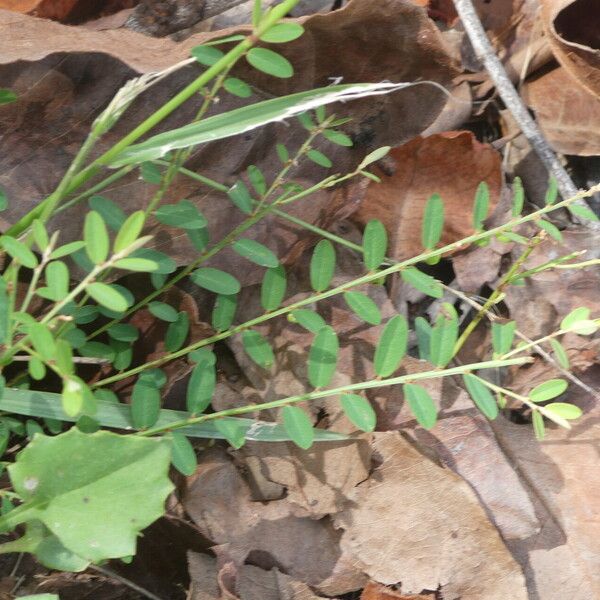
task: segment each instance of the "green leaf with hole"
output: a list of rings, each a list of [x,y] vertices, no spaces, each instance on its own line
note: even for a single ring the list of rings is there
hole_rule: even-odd
[[[329,384],[335,372],[337,364],[339,348],[339,343],[336,332],[329,326],[325,326],[318,331],[314,339],[309,352],[308,363],[308,378],[311,385],[316,388],[323,387]]]
[[[242,98],[246,98],[252,96],[252,89],[247,83],[242,80],[238,78],[232,77],[228,77],[223,84],[224,89],[231,94],[238,97]]]
[[[188,383],[186,397],[186,408],[192,414],[202,414],[210,404],[216,387],[216,369],[215,365],[214,354],[210,353],[212,356],[208,355],[199,361],[194,368]]]
[[[204,229],[208,224],[206,219],[192,201],[184,199],[175,204],[165,204],[161,206],[154,211],[155,218],[161,223],[171,226],[186,229]]]
[[[185,435],[177,432],[173,432],[169,435],[171,442],[171,461],[176,470],[185,476],[190,476],[195,473],[197,466],[197,458],[193,446]]]
[[[489,207],[489,188],[486,182],[481,182],[476,191],[473,212],[473,226],[476,231],[483,231],[483,224],[488,215]]]
[[[537,403],[546,401],[556,397],[564,393],[568,387],[568,383],[565,379],[556,378],[543,382],[532,389],[529,393],[530,400]]]
[[[246,214],[251,214],[253,209],[253,203],[252,198],[246,185],[243,181],[239,180],[227,191],[227,195],[235,205],[239,209]]]
[[[13,487],[27,505],[35,506],[35,519],[42,522],[69,551],[86,560],[96,562],[135,554],[137,540],[142,530],[163,515],[165,499],[174,488],[167,475],[171,456],[170,441],[165,438],[149,438],[119,435],[107,431],[85,434],[74,428],[57,436],[36,435],[8,469]]]
[[[293,22],[282,22],[274,25],[260,37],[261,41],[269,43],[284,43],[292,41],[300,37],[304,33],[304,29],[300,24]]]
[[[554,402],[544,407],[544,410],[551,413],[551,414],[566,420],[573,420],[579,418],[583,413],[579,407],[569,403],[561,402]]]
[[[218,269],[209,267],[204,267],[196,270],[190,275],[191,280],[197,285],[214,293],[225,295],[233,295],[238,293],[241,288],[239,281],[231,275]]]
[[[479,409],[488,419],[492,420],[496,418],[498,414],[498,407],[495,399],[488,387],[475,376],[470,374],[463,375],[463,380],[469,394],[473,401]]]
[[[165,349],[169,352],[175,352],[181,348],[185,342],[188,336],[190,327],[189,316],[186,311],[179,311],[176,321],[169,323],[165,336]]]
[[[277,265],[276,267],[267,269],[262,280],[261,291],[261,305],[266,312],[278,309],[281,304],[285,296],[287,281],[285,268],[281,265]]]
[[[492,343],[495,356],[500,356],[507,353],[511,349],[514,339],[516,328],[516,322],[512,321],[504,324],[496,322],[493,322],[491,327],[492,337]]]
[[[84,238],[86,253],[90,260],[97,265],[104,262],[108,256],[110,246],[110,242],[106,225],[100,214],[95,211],[91,211],[86,214],[84,225]]]
[[[99,304],[115,312],[125,312],[130,305],[129,300],[118,290],[114,286],[100,282],[95,282],[88,284],[85,288],[86,292]]]
[[[333,164],[331,160],[327,156],[321,152],[315,149],[311,149],[307,151],[306,155],[311,161],[320,166],[326,168],[330,168]]]
[[[426,274],[414,267],[410,267],[401,271],[401,276],[404,281],[419,291],[430,297],[439,298],[443,298],[443,289],[440,283],[436,279],[431,276]]]
[[[374,271],[381,265],[384,260],[387,249],[388,239],[385,227],[381,221],[375,219],[368,221],[363,234],[363,260],[366,267],[369,271]]]
[[[33,269],[38,265],[38,260],[34,254],[27,245],[10,236],[2,235],[0,239],[2,246],[8,255],[26,268]]]
[[[310,267],[310,279],[311,285],[315,291],[320,292],[325,290],[329,286],[335,270],[336,256],[333,244],[328,239],[323,239],[316,245],[311,258]]]
[[[408,338],[408,325],[404,316],[400,315],[395,315],[386,324],[377,344],[374,359],[374,365],[375,373],[380,377],[388,377],[398,368],[402,359],[406,353]]]
[[[262,72],[280,78],[289,78],[293,76],[294,72],[293,66],[286,58],[274,51],[264,48],[255,47],[248,51],[246,58],[250,65]]]
[[[437,421],[437,409],[434,402],[429,393],[425,388],[419,385],[407,383],[403,385],[403,393],[410,409],[417,421],[422,427],[429,430],[434,427]]]
[[[234,319],[237,307],[237,295],[227,295],[219,294],[216,298],[212,314],[212,325],[215,330],[220,332],[229,329]]]
[[[352,291],[344,292],[344,298],[347,304],[354,314],[367,323],[374,325],[379,325],[381,322],[381,313],[376,303],[368,296],[360,292]]]
[[[369,401],[365,398],[357,394],[349,393],[341,394],[341,404],[345,414],[354,425],[363,431],[367,432],[371,432],[375,429],[376,421],[376,415],[374,410]]]
[[[270,368],[273,364],[275,359],[272,348],[266,339],[259,333],[253,330],[247,330],[242,333],[242,341],[244,349],[251,359],[260,366],[266,369]]]
[[[232,248],[236,253],[257,265],[270,268],[278,267],[279,262],[277,256],[268,248],[264,245],[254,240],[246,238],[242,238],[232,244]]]
[[[289,320],[298,324],[312,333],[316,334],[321,329],[326,326],[326,322],[319,314],[312,310],[308,309],[296,309],[290,313]]]
[[[448,303],[443,303],[440,311],[432,328],[429,343],[430,362],[437,366],[443,367],[447,365],[454,356],[454,349],[458,336],[458,316],[453,306]]]
[[[441,238],[444,222],[444,204],[439,194],[433,194],[428,200],[425,206],[424,215],[422,225],[422,243],[424,248],[428,250],[435,248]]]
[[[314,440],[314,429],[310,419],[306,413],[301,408],[294,406],[285,406],[282,410],[284,428],[294,443],[302,449],[306,449],[310,448]]]

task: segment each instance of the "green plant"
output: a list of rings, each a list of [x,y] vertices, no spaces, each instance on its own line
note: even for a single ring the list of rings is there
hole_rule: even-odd
[[[3,490],[0,523],[3,533],[23,526],[23,535],[0,546],[0,552],[31,552],[48,567],[77,571],[94,562],[133,555],[138,532],[162,514],[164,499],[172,488],[167,476],[170,462],[184,474],[192,474],[197,463],[189,437],[226,439],[236,449],[249,439],[264,441],[291,440],[302,448],[346,436],[315,428],[298,403],[337,395],[347,416],[360,430],[374,431],[375,413],[362,391],[401,384],[410,409],[423,428],[434,427],[438,415],[435,404],[420,380],[461,375],[473,402],[491,420],[508,398],[531,409],[535,434],[543,438],[545,418],[565,427],[580,414],[575,406],[564,403],[538,404],[559,396],[567,388],[565,379],[550,380],[523,396],[487,380],[477,372],[527,363],[533,346],[548,343],[563,370],[569,362],[558,338],[568,331],[590,336],[600,325],[583,307],[566,316],[559,330],[543,338],[514,347],[515,323],[493,323],[493,356],[475,364],[448,366],[478,323],[488,316],[506,288],[549,268],[581,268],[599,261],[573,262],[575,255],[562,256],[534,269],[523,270],[524,259],[545,235],[560,239],[560,231],[544,216],[565,206],[579,216],[593,217],[572,203],[593,191],[558,202],[552,187],[545,208],[523,215],[523,190],[516,184],[513,219],[493,229],[485,229],[489,200],[486,185],[481,185],[475,198],[472,235],[440,248],[444,216],[443,200],[434,194],[427,204],[423,221],[423,253],[397,263],[386,258],[387,234],[380,221],[369,222],[359,246],[288,214],[285,207],[356,176],[378,180],[367,168],[385,156],[389,148],[374,150],[351,173],[332,175],[307,188],[294,183],[295,166],[305,159],[328,169],[331,159],[312,146],[319,136],[342,147],[353,143],[339,128],[345,121],[326,113],[325,106],[337,101],[394,91],[407,84],[361,84],[337,85],[259,102],[213,117],[204,116],[218,93],[251,96],[249,85],[228,75],[235,62],[244,57],[253,67],[275,77],[289,77],[294,69],[282,55],[255,44],[289,42],[303,33],[299,24],[280,20],[297,0],[287,0],[265,14],[256,0],[252,36],[219,40],[234,45],[226,54],[212,44],[193,49],[192,55],[207,68],[198,78],[98,158],[85,164],[97,141],[111,129],[136,96],[156,80],[145,76],[127,84],[93,125],[91,133],[55,191],[0,237],[8,265],[0,278],[0,369],[9,376],[0,401],[0,445],[4,451],[12,434],[31,440],[8,468],[13,490]],[[418,316],[414,324],[420,357],[431,362],[431,370],[394,377],[408,349],[409,322],[398,314],[386,322],[373,356],[375,379],[329,388],[336,367],[339,348],[337,333],[312,306],[340,294],[353,312],[367,324],[378,325],[382,319],[378,306],[359,289],[398,273],[405,282],[435,300],[444,297],[444,285],[418,268],[419,263],[436,264],[444,254],[471,244],[485,245],[494,237],[523,246],[523,253],[462,332],[454,305],[444,302],[433,324]],[[249,358],[266,370],[274,363],[274,351],[254,326],[286,316],[315,335],[306,361],[311,392],[257,404],[210,412],[217,379],[213,344],[239,334]],[[232,136],[267,123],[297,117],[308,132],[305,142],[293,153],[280,144],[274,149],[282,165],[279,174],[269,183],[257,167],[249,166],[246,178],[229,187],[183,167],[194,145]],[[314,250],[309,273],[312,293],[302,300],[286,303],[286,270],[272,250],[243,234],[271,213],[323,237]],[[246,216],[244,221],[221,239],[209,243],[209,222],[191,201],[166,204],[162,199],[177,173],[212,187]],[[241,257],[265,269],[260,301],[265,313],[244,323],[234,323],[239,282],[234,275],[204,264],[229,246]],[[164,302],[164,292],[188,276],[192,283],[214,294],[213,335],[188,343],[189,316]],[[131,344],[140,335],[128,318],[146,306],[155,318],[168,323],[165,357],[132,366]],[[192,262],[178,272],[171,257],[146,247],[151,238],[142,233],[150,215],[159,222],[182,230],[199,253]],[[145,209],[126,215],[122,208],[97,193],[134,169],[157,188]],[[187,411],[161,409],[161,391],[167,378],[160,367],[184,356],[194,364],[187,391]],[[47,231],[48,218],[86,199],[90,203],[80,240],[61,245],[59,233]],[[194,123],[136,142],[197,91],[203,95]],[[332,288],[337,243],[362,252],[365,275]],[[109,279],[114,269],[148,274],[155,290],[136,303],[131,291]],[[130,404],[121,404],[109,386],[130,377],[136,377]],[[238,415],[281,407],[281,423],[261,423]],[[83,377],[82,364],[111,365],[112,373],[91,383]],[[36,389],[49,372],[61,384],[61,393]],[[524,223],[534,223],[540,232],[528,239],[514,231]],[[70,258],[86,273],[73,285]],[[37,315],[31,312],[33,298],[43,298],[46,307]],[[27,282],[24,295],[17,295],[19,281]],[[64,422],[76,422],[76,426],[62,433]],[[120,434],[102,431],[101,427],[127,431]],[[35,417],[24,422],[14,415]]]

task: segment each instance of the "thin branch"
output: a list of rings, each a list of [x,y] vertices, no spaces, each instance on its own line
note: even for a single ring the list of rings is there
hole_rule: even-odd
[[[115,580],[130,588],[145,597],[151,600],[163,600],[163,599],[144,588],[138,585],[134,582],[124,577],[110,569],[92,564],[88,568],[97,572],[107,577]]]

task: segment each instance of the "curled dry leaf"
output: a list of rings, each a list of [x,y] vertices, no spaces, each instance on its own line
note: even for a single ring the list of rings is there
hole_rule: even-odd
[[[383,183],[370,185],[360,207],[353,219],[363,224],[374,218],[380,219],[387,227],[390,238],[390,254],[392,258],[400,260],[422,253],[421,230],[424,208],[429,197],[434,193],[439,193],[445,205],[445,223],[442,238],[442,245],[453,242],[472,234],[472,208],[477,187],[483,181],[488,184],[490,191],[490,211],[494,208],[499,199],[503,179],[500,156],[490,145],[479,143],[471,132],[463,131],[432,135],[426,138],[418,137],[404,145],[393,149],[391,155],[397,164],[394,175],[379,174]]]
[[[440,590],[444,598],[470,600],[504,600],[508,598],[523,600],[527,598],[524,578],[518,565],[507,550],[498,533],[488,520],[475,495],[462,479],[450,471],[439,467],[422,455],[396,432],[374,434],[374,450],[382,462],[368,480],[357,487],[351,505],[344,511],[335,516],[335,525],[343,530],[340,544],[343,552],[374,580],[389,585],[401,583],[404,593],[419,593],[425,590]]]

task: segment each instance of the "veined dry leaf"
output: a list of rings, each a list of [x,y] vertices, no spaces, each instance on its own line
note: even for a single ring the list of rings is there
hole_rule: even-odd
[[[370,185],[360,208],[352,219],[364,224],[374,218],[380,219],[387,227],[390,238],[390,254],[393,259],[401,260],[422,252],[421,227],[425,204],[432,193],[439,193],[445,205],[445,223],[442,238],[442,244],[454,242],[472,233],[472,209],[477,186],[483,181],[488,184],[490,191],[490,215],[499,199],[502,183],[501,157],[491,146],[478,142],[471,132],[463,131],[433,135],[426,138],[419,137],[390,152],[397,165],[395,173],[391,176],[381,173],[382,183]]]
[[[401,582],[404,593],[440,590],[445,599],[486,600],[527,599],[525,581],[519,566],[511,556],[495,528],[488,520],[474,493],[462,479],[450,471],[439,467],[418,452],[396,432],[374,434],[374,450],[382,462],[367,481],[358,486],[348,508],[334,517],[336,526],[343,529],[340,545],[344,553],[375,581],[390,585]]]
[[[600,29],[600,13],[596,0],[541,0],[543,20],[554,54],[561,64],[578,83],[596,97],[600,96],[600,44],[597,33]]]
[[[544,134],[554,149],[560,153],[583,156],[600,155],[600,95],[592,93],[586,88],[578,84],[564,67],[558,67],[527,82],[525,86],[525,94],[528,103],[535,113],[538,122]]]

